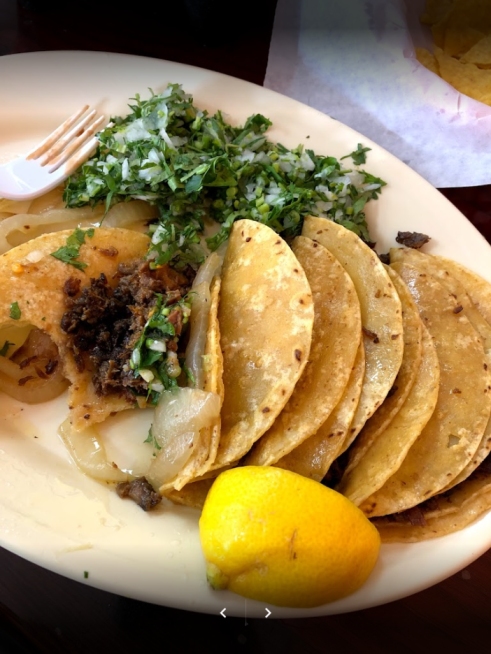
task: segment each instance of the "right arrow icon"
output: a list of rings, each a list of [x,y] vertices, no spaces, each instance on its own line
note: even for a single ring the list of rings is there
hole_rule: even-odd
[[[271,610],[270,612],[268,608],[264,609],[266,610],[266,616],[264,617],[268,618],[271,614]]]

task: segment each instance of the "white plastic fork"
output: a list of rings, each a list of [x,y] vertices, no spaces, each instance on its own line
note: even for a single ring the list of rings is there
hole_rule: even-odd
[[[35,198],[56,187],[78,168],[94,151],[98,142],[95,134],[104,121],[104,115],[94,120],[97,113],[86,105],[66,120],[36,147],[25,155],[0,166],[0,197],[12,200],[25,200]]]

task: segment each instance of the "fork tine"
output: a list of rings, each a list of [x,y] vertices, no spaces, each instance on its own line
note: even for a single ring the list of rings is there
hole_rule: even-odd
[[[89,105],[85,105],[66,120],[48,136],[33,150],[26,155],[26,159],[36,159],[47,151],[62,135],[66,133],[79,118],[89,109]]]
[[[51,162],[55,161],[56,156],[60,154],[71,141],[79,134],[81,134],[86,125],[97,113],[95,109],[85,115],[82,120],[78,122],[68,131],[57,140],[45,153],[40,163],[43,166],[47,165],[51,160]]]
[[[105,116],[101,116],[85,129],[78,137],[70,142],[66,148],[53,160],[49,163],[51,164],[49,169],[50,173],[56,171],[70,156],[78,151],[98,130],[99,126],[103,123]],[[92,140],[97,144],[97,138]]]
[[[66,161],[65,165],[64,174],[69,177],[80,165],[86,161],[95,149],[97,147],[98,141],[96,137],[93,137],[81,148],[71,157]]]

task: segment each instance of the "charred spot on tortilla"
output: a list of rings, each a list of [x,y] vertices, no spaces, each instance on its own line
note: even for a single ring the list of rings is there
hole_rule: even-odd
[[[368,338],[374,343],[378,343],[379,339],[376,333],[364,327],[362,327],[363,334]]]
[[[415,232],[403,232],[399,231],[395,239],[397,243],[413,249],[419,249],[431,240],[429,236],[421,233]]]
[[[113,257],[117,256],[118,252],[118,250],[113,246],[111,246],[107,248],[100,248],[99,250],[103,256],[112,257]]]

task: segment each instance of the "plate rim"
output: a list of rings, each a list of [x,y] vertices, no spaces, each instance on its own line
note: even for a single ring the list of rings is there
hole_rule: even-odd
[[[0,80],[2,76],[2,60],[16,61],[37,59],[38,65],[41,58],[50,61],[65,55],[97,59],[106,57],[116,61],[125,59],[141,62],[152,62],[158,66],[176,68],[190,72],[198,71],[203,74],[229,81],[241,86],[246,85],[262,95],[275,96],[278,102],[285,102],[291,106],[296,106],[299,111],[315,114],[320,121],[327,119],[334,125],[340,126],[342,131],[363,139],[367,143],[375,148],[377,157],[387,158],[391,161],[403,166],[410,174],[415,176],[430,195],[438,191],[427,181],[392,154],[355,130],[313,108],[309,107],[301,102],[249,81],[240,79],[229,75],[182,63],[138,55],[75,50],[55,50],[4,55],[0,60]],[[358,594],[354,594],[345,600],[313,609],[286,609],[278,607],[274,612],[274,617],[310,617],[355,611],[379,605],[409,596],[436,584],[468,565],[491,547],[491,512],[466,529],[476,531],[475,526],[485,522],[489,540],[486,543],[482,542],[479,548],[475,548],[455,566],[426,583],[416,583],[406,591],[387,593],[388,599],[372,597],[372,601],[364,599],[362,607],[357,600]],[[60,572],[60,567],[49,562],[45,554],[37,558],[5,539],[0,532],[0,544],[10,551],[45,568],[76,580],[77,576],[74,571],[66,570]],[[473,234],[472,240],[481,241],[491,255],[491,247],[481,233],[441,194],[438,203],[448,208],[452,216],[458,216],[465,221],[465,229]],[[89,578],[85,583],[107,591],[107,582],[103,581],[99,583],[95,580]],[[184,605],[170,604],[166,602],[164,606],[172,606],[186,610],[197,610]],[[136,596],[130,591],[128,595],[120,590],[109,590],[130,597]],[[261,610],[248,600],[252,612]],[[371,171],[370,157],[366,168]],[[385,544],[383,548],[393,548]],[[209,613],[215,613],[215,607]],[[238,616],[243,613],[233,613]],[[491,281],[491,272],[488,279]],[[445,535],[442,539],[448,539]],[[144,597],[138,597],[146,601]],[[142,88],[139,92],[144,93]]]

